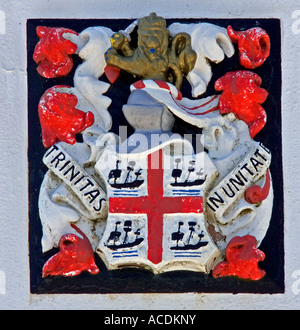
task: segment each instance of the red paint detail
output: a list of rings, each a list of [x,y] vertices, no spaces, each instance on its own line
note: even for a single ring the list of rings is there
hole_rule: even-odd
[[[155,80],[155,83],[161,88],[168,90],[170,90],[170,88],[167,82],[159,80]]]
[[[80,110],[75,108],[78,101],[75,95],[67,93],[59,92],[57,88],[72,88],[68,86],[58,85],[47,90],[43,95],[40,100],[38,108],[39,115],[42,132],[43,143],[46,149],[48,148],[58,141],[62,141],[73,145],[76,141],[75,135],[81,132],[94,123],[94,115],[90,112],[86,113]]]
[[[70,55],[76,52],[77,48],[77,45],[66,39],[63,36],[64,33],[71,33],[77,35],[79,34],[72,30],[64,28],[51,28],[42,26],[38,26],[36,30],[38,37],[39,35],[40,40],[36,46],[34,52],[33,59],[38,65],[37,71],[42,77],[47,78],[52,78],[66,76],[72,69],[73,65],[73,61]]]
[[[148,220],[148,258],[152,263],[157,264],[162,261],[162,249],[163,227],[163,214],[182,213],[203,213],[203,197],[163,197],[163,154],[162,150],[160,150],[148,155],[148,168],[147,172],[148,188],[148,196],[121,198],[114,197],[109,199],[109,213],[143,214],[147,214]]]
[[[133,84],[133,86],[137,89],[142,89],[146,87],[143,81],[141,80],[138,81]]]
[[[185,111],[189,114],[196,115],[204,115],[211,112],[218,110],[218,106],[213,107],[205,111],[201,112],[191,112],[191,111],[199,109],[207,105],[213,101],[219,96],[217,95],[216,95],[213,97],[207,102],[198,106],[191,108],[185,106],[177,102],[174,98],[171,92],[170,91],[170,95],[171,97],[178,107]]]
[[[44,277],[51,275],[54,276],[74,276],[79,274],[83,271],[87,271],[93,274],[99,273],[99,269],[95,263],[94,258],[94,253],[91,245],[87,237],[78,227],[71,223],[71,227],[75,229],[82,237],[82,238],[74,234],[70,233],[62,236],[60,240],[58,245],[60,251],[49,259],[45,264],[42,272]]]
[[[120,69],[115,67],[109,66],[108,65],[104,68],[104,72],[110,82],[110,83],[114,83],[118,78],[120,74]]]
[[[154,80],[154,81],[159,87],[167,90],[170,91],[170,95],[171,95],[173,99],[173,97],[170,86],[169,85],[167,82],[159,80]],[[140,80],[133,84],[133,85],[136,89],[140,89],[147,88],[147,87],[143,81],[141,80]],[[177,95],[176,99],[178,100],[182,100],[182,94],[178,89],[177,91]]]
[[[180,101],[181,101],[183,97],[181,92],[178,90],[178,96],[175,98]]]
[[[170,95],[171,95],[173,99],[173,97],[169,84],[167,82],[159,80],[155,80],[155,82],[159,87],[170,91]],[[182,100],[182,94],[178,89],[177,91],[177,95],[176,99],[178,100]]]
[[[219,100],[219,108],[220,114],[224,114],[232,112],[237,118],[244,121],[249,127],[250,136],[253,138],[265,125],[267,116],[265,111],[261,105],[266,99],[269,93],[264,89],[259,87],[262,81],[259,75],[250,71],[243,70],[239,71],[229,72],[215,82],[215,90],[223,92]]]
[[[270,174],[268,169],[266,173],[266,178],[265,183],[263,187],[257,186],[259,185],[254,185],[246,189],[245,194],[245,199],[248,203],[253,204],[259,203],[266,199],[268,197],[270,189]]]
[[[258,280],[265,276],[265,271],[258,267],[258,262],[265,260],[265,254],[260,250],[256,248],[256,238],[250,235],[247,235],[242,237],[238,236],[231,239],[226,248],[225,256],[226,260],[216,265],[213,271],[213,277],[236,276],[243,279]]]
[[[231,26],[227,26],[227,31],[230,38],[233,42],[238,43],[238,46],[240,54],[240,62],[244,67],[249,69],[253,69],[263,64],[269,56],[270,52],[270,40],[269,36],[266,31],[258,27],[249,29],[249,30],[238,32],[234,30]]]

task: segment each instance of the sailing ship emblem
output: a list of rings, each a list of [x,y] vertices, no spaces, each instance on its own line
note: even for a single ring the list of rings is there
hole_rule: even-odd
[[[102,169],[96,165],[97,170],[107,184],[107,193],[109,197],[109,213],[105,230],[97,250],[109,269],[114,269],[134,265],[150,269],[155,273],[180,269],[180,262],[184,261],[187,265],[187,269],[205,272],[209,265],[219,252],[206,230],[203,212],[203,198],[205,185],[215,179],[216,171],[214,166],[204,153],[193,155],[180,156],[168,154],[165,147],[158,150],[142,154],[119,154],[106,150],[99,159],[99,164],[104,164],[104,158],[112,164],[112,168]],[[176,177],[178,186],[174,185],[174,174]],[[183,173],[187,173],[184,179],[180,180]]]
[[[173,250],[194,250],[198,249],[203,246],[206,246],[208,243],[208,241],[202,241],[202,239],[205,235],[203,230],[198,234],[195,233],[195,227],[197,223],[197,222],[193,221],[189,221],[188,223],[189,227],[189,233],[186,242],[183,241],[185,234],[180,228],[184,225],[184,221],[179,221],[178,225],[178,229],[177,231],[172,233],[172,241],[176,241],[176,245],[171,247],[170,249]],[[193,244],[191,241],[195,238],[193,237],[196,236],[197,240],[197,242]]]
[[[112,250],[116,250],[124,248],[130,248],[138,245],[145,239],[141,237],[139,237],[140,233],[140,229],[134,230],[135,240],[130,241],[129,237],[129,233],[133,232],[132,231],[132,221],[130,220],[125,220],[124,222],[123,231],[125,234],[123,239],[121,239],[122,231],[119,230],[119,226],[121,225],[121,221],[116,221],[115,224],[115,228],[112,232],[111,231],[107,240],[104,244],[107,247]]]
[[[139,186],[145,181],[137,178],[141,175],[142,170],[141,168],[135,172],[134,171],[135,161],[129,161],[128,165],[127,166],[127,171],[126,176],[124,182],[120,182],[120,179],[122,175],[122,171],[119,167],[119,163],[122,161],[118,159],[116,162],[116,168],[110,171],[108,177],[108,183],[109,183],[111,187],[119,189],[125,188],[129,188],[131,189],[139,187]],[[133,171],[135,176],[135,177],[132,181],[132,173]],[[111,179],[113,179],[113,182],[111,182]]]
[[[189,163],[190,165],[187,170],[188,174],[184,180],[185,181],[178,181],[181,177],[183,173],[183,170],[179,168],[179,164],[181,163],[181,158],[176,158],[175,161],[176,165],[176,169],[175,167],[172,172],[172,177],[174,178],[174,182],[171,183],[172,186],[177,187],[184,187],[201,185],[205,182],[205,178],[203,179],[200,178],[203,173],[203,169],[200,169],[200,170],[196,172],[197,178],[193,180],[190,180],[191,173],[195,172],[195,160],[191,160]]]

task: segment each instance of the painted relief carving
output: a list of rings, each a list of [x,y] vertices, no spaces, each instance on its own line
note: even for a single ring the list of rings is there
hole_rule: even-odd
[[[227,26],[227,31],[229,36],[233,42],[238,44],[240,55],[240,62],[244,67],[249,69],[253,69],[263,64],[265,60],[269,57],[270,51],[270,39],[266,31],[260,28],[254,28],[244,31],[238,32],[234,30],[231,26]]]
[[[247,235],[242,237],[237,236],[232,239],[228,244],[226,248],[226,260],[220,263],[214,268],[213,273],[213,277],[232,276],[237,276],[244,279],[258,280],[265,276],[265,271],[258,266],[258,262],[265,260],[265,255],[263,252],[256,248],[256,238],[250,235]]]
[[[61,141],[71,144],[77,143],[76,142],[75,134],[80,133],[88,127],[92,125],[94,121],[94,117],[92,112],[88,112],[86,113],[75,108],[78,101],[76,96],[68,93],[63,93],[64,87],[67,91],[71,88],[67,86],[54,86],[46,91],[44,95],[41,97],[39,105],[39,117],[42,130],[43,142],[45,148],[48,148],[56,142]]]
[[[58,244],[60,251],[46,262],[43,268],[43,277],[50,275],[74,276],[79,274],[83,271],[87,271],[94,275],[100,272],[94,260],[93,250],[90,243],[88,239],[82,231],[73,224],[70,226],[75,229],[82,238],[77,235],[71,234],[66,234],[62,236]]]
[[[189,34],[185,33],[178,33],[170,39],[170,32],[166,26],[166,22],[162,17],[158,17],[154,12],[148,16],[141,18],[138,23],[138,40],[136,49],[131,48],[128,38],[121,32],[114,34],[111,41],[112,45],[105,53],[106,61],[108,65],[127,71],[137,77],[145,79],[149,79],[167,81],[175,85],[177,89],[180,89],[183,77],[187,75],[194,67],[197,55],[191,46],[191,38]]]
[[[82,60],[74,72],[74,87],[58,85],[51,88],[41,97],[38,109],[45,150],[43,161],[48,169],[41,186],[39,198],[39,213],[43,228],[42,247],[44,253],[58,247],[60,251],[45,264],[43,276],[54,275],[73,276],[85,271],[95,274],[100,273],[92,254],[97,253],[109,270],[129,267],[144,268],[156,274],[169,271],[183,270],[213,274],[214,278],[227,275],[256,280],[262,278],[266,273],[256,265],[265,258],[263,252],[257,252],[269,226],[273,202],[273,190],[270,169],[271,151],[254,137],[267,125],[267,115],[262,105],[268,97],[268,91],[261,87],[262,81],[259,75],[251,70],[263,64],[270,54],[270,41],[266,31],[256,28],[241,32],[208,23],[173,23],[168,26],[164,18],[152,13],[135,21],[123,31],[115,31],[103,26],[90,27],[78,33],[68,29],[40,27],[36,31],[41,40],[35,49],[34,58],[39,74],[46,78],[69,74],[72,64],[70,55],[75,54]],[[110,86],[116,82],[123,71],[135,80],[131,85],[127,103],[120,110],[135,131],[125,139],[110,130],[115,119],[108,110],[113,100],[107,94]],[[243,70],[229,71],[215,81],[213,95],[204,95],[211,80],[214,66],[231,56],[239,56]],[[178,134],[174,128],[176,117],[202,131],[193,143],[189,137]],[[191,96],[183,95],[182,83],[190,84]],[[109,83],[99,79],[103,74],[107,76]],[[79,132],[83,141],[77,141]],[[234,43],[238,43],[238,55]]]
[[[38,65],[37,69],[40,75],[46,78],[52,78],[62,76],[69,74],[73,66],[73,61],[71,55],[75,53],[77,49],[77,45],[66,39],[63,36],[64,33],[69,33],[77,35],[75,31],[63,28],[49,28],[41,26],[36,31],[41,41],[36,45],[33,58]]]

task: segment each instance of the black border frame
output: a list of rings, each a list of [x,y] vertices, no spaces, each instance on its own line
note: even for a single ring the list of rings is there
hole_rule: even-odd
[[[198,19],[167,19],[168,25],[174,22],[190,23],[203,22],[213,23],[226,28],[229,24],[236,30],[244,30],[258,26],[266,30],[271,38],[271,52],[269,57],[263,65],[253,71],[260,75],[262,79],[262,87],[268,91],[269,95],[263,106],[268,115],[267,124],[255,138],[272,151],[272,160],[270,168],[273,181],[274,193],[273,213],[267,233],[259,248],[266,253],[266,260],[261,263],[261,267],[266,270],[267,275],[259,281],[247,281],[232,277],[227,277],[214,279],[211,275],[185,271],[177,271],[155,275],[148,271],[136,269],[127,269],[108,271],[100,258],[95,253],[95,259],[100,271],[99,275],[94,275],[84,272],[74,277],[50,277],[42,278],[42,268],[44,264],[58,249],[53,249],[43,255],[41,247],[42,228],[38,211],[38,198],[40,186],[47,168],[42,162],[42,158],[45,152],[42,142],[38,114],[38,102],[44,91],[52,86],[60,84],[73,86],[73,75],[76,68],[81,61],[79,57],[73,56],[74,66],[71,72],[67,77],[50,79],[46,79],[39,76],[36,70],[36,65],[32,59],[34,48],[39,39],[36,34],[36,27],[41,25],[52,27],[63,27],[72,29],[79,33],[86,28],[92,26],[106,26],[115,31],[126,28],[133,20],[119,19],[27,19],[27,49],[28,59],[27,63],[28,83],[28,122],[29,230],[30,280],[31,294],[78,293],[182,293],[187,292],[210,293],[259,293],[263,294],[278,293],[284,293],[284,219],[281,124],[281,23],[279,19],[214,19],[200,18]],[[120,78],[113,84],[106,95],[112,98],[118,91],[118,101],[114,102],[109,109],[114,119],[112,131],[118,133],[118,125],[128,125],[128,134],[134,132],[120,111],[122,105],[126,103],[129,92],[129,86],[133,81],[132,77],[126,74],[121,74]],[[237,53],[230,59],[226,58],[221,64],[213,65],[213,77],[204,96],[214,94],[214,81],[229,71],[245,69],[239,64]],[[197,133],[197,128],[177,119],[174,126],[174,131],[181,133]],[[184,95],[191,96],[189,84],[185,82],[182,90]]]

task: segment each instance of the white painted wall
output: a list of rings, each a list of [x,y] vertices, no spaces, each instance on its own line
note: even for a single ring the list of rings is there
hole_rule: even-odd
[[[160,309],[300,309],[300,246],[299,242],[300,232],[300,176],[298,171],[300,160],[300,148],[299,127],[300,113],[297,108],[300,103],[300,70],[299,66],[300,50],[300,2],[296,0],[178,0],[56,0],[0,0],[0,139],[1,143],[0,184],[0,309]],[[30,295],[29,283],[28,240],[27,149],[27,112],[26,47],[26,21],[30,18],[132,18],[144,16],[153,11],[166,18],[280,18],[282,22],[282,71],[283,95],[282,102],[285,220],[285,266],[286,294],[267,295],[249,294],[186,294],[84,295]]]

